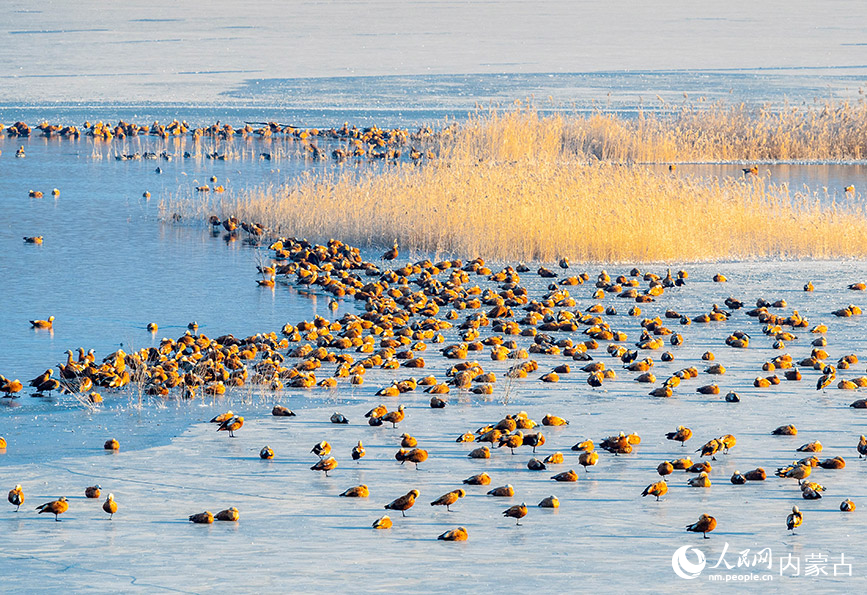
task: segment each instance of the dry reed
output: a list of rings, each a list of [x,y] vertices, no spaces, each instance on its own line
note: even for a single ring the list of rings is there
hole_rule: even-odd
[[[375,170],[306,174],[289,186],[252,189],[208,203],[192,197],[170,199],[162,208],[187,215],[208,215],[214,211],[261,223],[276,234],[301,236],[319,240],[335,237],[360,246],[388,245],[396,238],[401,245],[423,251],[515,261],[520,259],[550,261],[565,255],[577,261],[689,261],[775,257],[804,258],[857,257],[867,255],[867,214],[862,206],[822,203],[815,194],[793,194],[754,175],[741,179],[707,180],[659,174],[644,167],[617,164],[624,161],[657,161],[661,155],[679,155],[689,138],[696,138],[689,151],[703,147],[716,158],[742,156],[750,145],[753,156],[769,149],[745,133],[726,146],[722,126],[718,135],[704,140],[683,130],[662,132],[662,121],[628,122],[600,114],[589,118],[541,117],[530,109],[475,117],[438,140],[438,158],[421,166],[404,163]],[[772,145],[779,151],[801,147],[808,135]],[[823,142],[832,143],[830,132]],[[830,143],[824,149],[837,151]]]

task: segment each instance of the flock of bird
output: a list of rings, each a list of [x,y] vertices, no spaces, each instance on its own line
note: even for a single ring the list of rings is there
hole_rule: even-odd
[[[20,121],[7,127],[0,123],[0,131],[13,138],[25,138],[38,134],[43,137],[76,139],[85,136],[104,141],[142,136],[149,136],[167,139],[188,137],[196,144],[204,140],[228,141],[236,137],[244,139],[258,138],[267,140],[279,138],[303,142],[304,151],[314,159],[333,159],[340,162],[350,158],[398,160],[403,157],[415,161],[436,156],[430,149],[417,149],[412,143],[423,143],[435,137],[452,134],[454,127],[447,127],[440,131],[424,126],[411,134],[407,129],[351,126],[346,122],[342,127],[325,129],[300,127],[274,122],[248,122],[238,126],[217,122],[209,126],[195,127],[176,119],[168,124],[160,124],[157,120],[149,125],[120,121],[116,125],[100,122],[84,122],[82,126],[52,124],[45,121],[34,127]],[[117,161],[158,160],[172,160],[175,156],[166,150],[115,154]],[[230,158],[231,152],[215,150],[203,153],[208,159],[223,160]],[[317,145],[317,140],[338,144],[329,154]],[[18,158],[27,157],[23,144],[15,153]],[[259,158],[271,161],[272,152],[261,152]],[[184,158],[199,157],[200,153],[186,151]]]
[[[364,384],[366,372],[374,368],[418,372],[429,366],[424,356],[431,345],[440,345],[438,357],[426,359],[447,364],[445,369],[419,378],[409,375],[377,390],[376,397],[408,397],[422,390],[430,395],[430,408],[447,407],[449,393],[491,395],[499,381],[514,382],[536,374],[540,385],[559,382],[562,376],[581,370],[592,389],[617,380],[614,366],[604,364],[603,353],[642,386],[658,385],[647,393],[652,397],[671,398],[701,374],[696,366],[687,366],[659,380],[653,373],[655,353],[661,351],[660,361],[671,362],[686,338],[667,324],[677,324],[685,333],[691,324],[732,323],[740,309],[763,325],[762,331],[777,350],[796,340],[795,330],[806,329],[815,336],[809,356],[799,360],[785,353],[765,362],[753,385],[761,389],[802,379],[801,369],[818,373],[817,390],[826,390],[842,371],[858,363],[856,354],[846,354],[833,363],[825,350],[827,326],[809,323],[796,309],[787,314],[773,312],[788,307],[784,300],[760,300],[752,310],[733,296],[695,316],[668,309],[663,316],[640,319],[641,335],[630,337],[616,327],[618,307],[601,303],[608,295],[620,298],[630,317],[641,318],[641,308],[689,285],[687,271],[659,275],[634,269],[613,279],[604,269],[593,278],[588,273],[571,273],[568,258],[559,260],[560,274],[541,266],[534,274],[551,281],[542,295],[532,297],[520,277],[534,272],[523,263],[493,272],[482,259],[425,261],[389,268],[382,266],[399,258],[398,242],[375,263],[363,260],[360,250],[333,239],[323,246],[295,238],[279,238],[268,245],[273,259],[258,272],[273,288],[276,280],[331,296],[333,310],[339,298],[354,299],[364,308],[361,314],[347,313],[333,321],[320,316],[285,326],[279,331],[237,338],[230,334],[210,339],[194,323],[177,339],[162,338],[156,346],[127,353],[120,349],[97,361],[94,350],[67,351],[67,361],[48,369],[28,383],[40,395],[58,392],[79,395],[93,405],[103,401],[96,388],[113,391],[135,387],[155,399],[217,397],[244,385],[278,393],[286,388],[335,390]],[[457,435],[455,442],[479,444],[466,455],[472,459],[492,458],[492,449],[536,449],[547,443],[542,428],[568,425],[566,418],[547,413],[538,424],[522,411]],[[687,456],[661,462],[655,469],[658,479],[636,494],[660,499],[669,492],[668,478],[676,468],[692,474],[688,487],[711,488],[711,462],[737,445],[736,436],[727,433],[700,446],[698,463]],[[825,487],[809,479],[814,469],[842,469],[846,463],[842,456],[819,460],[822,445],[816,440],[796,449],[809,455],[776,470],[776,477],[797,480],[803,500],[821,499]],[[585,473],[600,462],[600,451],[611,456],[629,455],[642,442],[638,434],[623,432],[598,440],[585,439],[572,446]],[[401,464],[423,465],[431,454],[406,432],[394,457]],[[365,415],[370,427],[389,423],[395,428],[405,419],[406,409],[378,404]],[[310,469],[328,474],[339,466],[329,443],[323,439],[310,450],[318,459]],[[229,411],[210,420],[231,437],[244,427],[246,418]],[[421,495],[413,489],[383,506],[404,516]],[[238,509],[231,508],[214,515],[208,511],[190,516],[190,522],[238,521]],[[581,312],[569,289],[591,283],[595,303]],[[533,455],[526,467],[537,472],[565,461],[559,450],[541,459]],[[755,339],[742,330],[733,330],[724,343],[732,350],[748,349]],[[766,480],[768,474],[760,467],[730,477],[734,485]],[[710,350],[702,355],[706,374],[718,378],[727,372]],[[515,362],[502,375],[487,370],[474,357],[486,354],[493,361]],[[704,514],[686,530],[707,535],[718,526],[715,518]],[[456,487],[429,503],[450,508],[468,493]],[[664,437],[683,446],[694,436],[691,429],[681,424]],[[23,383],[0,376],[0,392],[12,398],[23,389]],[[564,361],[547,372],[540,371],[533,355],[558,356]],[[38,507],[41,513],[64,514],[69,504],[64,497]],[[523,503],[502,511],[519,525],[530,509]],[[840,379],[835,386],[842,391],[867,385],[867,378]],[[460,541],[469,538],[465,526],[440,534],[442,540]],[[491,477],[484,472],[462,480],[466,486],[490,485]],[[342,492],[342,497],[369,497],[368,485],[357,485]],[[240,226],[266,233],[259,225],[213,217],[221,226]],[[577,482],[580,476],[572,469],[551,476],[555,482]],[[488,495],[514,497],[515,489],[509,483],[489,490]],[[792,532],[804,519],[796,506],[785,522]],[[840,317],[858,316],[861,309],[851,304],[832,313]],[[18,507],[25,499],[20,485],[9,493],[9,502]],[[360,440],[350,454],[359,465],[367,453]],[[797,435],[797,428],[786,423],[768,434]],[[375,529],[391,528],[393,520],[386,514],[372,523]],[[720,394],[719,385],[709,384],[693,389],[705,395]],[[279,404],[270,412],[277,417],[295,417],[294,412]],[[553,495],[539,502],[539,508],[558,508],[560,501]],[[102,508],[112,516],[118,509],[111,493]],[[859,457],[867,455],[867,438],[861,435],[856,447]],[[30,321],[34,328],[51,328],[54,318]],[[267,444],[258,453],[262,459],[274,459],[275,451]],[[335,411],[330,420],[333,424],[349,424],[345,415]],[[848,498],[839,507],[846,513],[856,509]],[[852,402],[854,408],[867,408],[867,398]],[[738,402],[741,396],[729,391],[724,400]],[[111,438],[104,448],[118,450],[119,443]],[[865,284],[851,284],[850,291],[866,290]],[[725,276],[715,275],[714,282],[726,283]],[[327,364],[334,372],[319,376]],[[490,282],[484,289],[472,279]],[[447,345],[446,335],[458,340]]]

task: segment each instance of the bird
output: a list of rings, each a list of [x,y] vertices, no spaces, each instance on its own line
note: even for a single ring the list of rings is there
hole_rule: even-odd
[[[148,323],[147,327],[146,327],[148,331],[152,333],[156,333],[158,331],[158,327],[157,323],[151,322],[152,323]]]
[[[85,494],[86,498],[93,499],[99,499],[101,492],[101,486],[97,485],[85,488]]]
[[[579,462],[584,468],[586,473],[588,471],[588,467],[596,465],[599,459],[599,454],[594,450],[582,452],[579,456]]]
[[[8,496],[8,500],[11,504],[16,505],[16,511],[17,513],[22,503],[24,503],[25,499],[22,486],[19,484],[9,491]]]
[[[321,458],[329,455],[332,449],[331,445],[326,441],[323,440],[312,448],[310,452],[317,455]]]
[[[218,415],[212,418],[209,423],[216,423],[221,424],[235,416],[231,410],[224,413]]]
[[[363,485],[356,486],[349,488],[340,494],[341,497],[350,497],[365,498],[369,497],[369,490],[367,485],[361,484]]]
[[[721,449],[722,445],[720,441],[716,439],[712,439],[700,448],[694,452],[701,452],[700,457],[711,456],[712,460],[716,460],[714,455]]]
[[[859,454],[859,459],[866,455],[867,455],[867,436],[861,435],[857,446],[857,450]]]
[[[694,487],[698,487],[707,488],[711,487],[711,482],[708,475],[707,471],[703,471],[696,477],[688,480],[688,485]]]
[[[239,520],[239,510],[235,507],[231,507],[221,511],[214,515],[214,520],[224,521],[228,521],[233,522]]]
[[[206,510],[206,511],[189,516],[189,521],[196,524],[212,524],[214,521],[214,516],[211,512]]]
[[[24,148],[22,144],[16,151],[16,158],[25,158],[26,156]]]
[[[362,444],[362,440],[358,440],[357,445],[351,450],[351,456],[353,460],[358,461],[365,456],[366,452]]]
[[[723,449],[724,454],[728,454],[729,449],[734,447],[736,444],[736,438],[730,434],[726,434],[717,439]]]
[[[575,471],[570,469],[570,470],[563,472],[551,477],[554,480],[560,482],[574,482],[578,481],[578,476]]]
[[[642,497],[649,495],[655,496],[657,501],[659,501],[660,497],[666,494],[668,490],[668,487],[666,481],[660,481],[649,485],[645,489],[642,493]]]
[[[546,470],[547,468],[546,464],[542,461],[534,457],[528,461],[527,465],[528,469],[535,471]]]
[[[662,477],[665,482],[665,476],[669,475],[673,473],[674,467],[670,461],[664,461],[657,466],[657,473]]]
[[[40,514],[49,513],[55,515],[55,520],[59,521],[58,516],[66,512],[69,507],[66,497],[62,497],[57,500],[46,503],[36,507]]]
[[[401,435],[401,448],[415,448],[418,443],[417,439],[410,435],[406,433]]]
[[[334,412],[330,418],[331,423],[338,424],[348,424],[349,420],[342,414],[338,412]]]
[[[292,411],[286,407],[281,405],[275,405],[272,409],[272,416],[283,416],[287,417],[296,416],[296,414]]]
[[[233,417],[225,421],[218,427],[217,431],[228,431],[231,438],[235,437],[233,433],[242,427],[244,423],[244,417],[240,416],[233,416]]]
[[[706,514],[702,514],[697,522],[686,526],[686,530],[689,532],[699,532],[703,533],[703,538],[708,540],[707,533],[711,532],[716,528],[717,522],[715,518]]]
[[[746,168],[742,168],[744,175],[758,175],[758,166],[754,165],[750,166],[752,167]]]
[[[394,427],[403,420],[405,416],[404,409],[404,405],[401,404],[396,411],[392,411],[387,413],[380,418],[385,422],[392,423]]]
[[[402,512],[402,516],[406,516],[405,512],[412,507],[415,503],[416,498],[418,498],[420,494],[419,490],[413,488],[413,490],[385,505],[384,508],[388,510],[398,510]]]
[[[112,493],[109,493],[106,499],[103,504],[102,508],[106,513],[110,514],[110,520],[114,519],[113,518],[113,514],[117,512],[118,506],[116,502]]]
[[[385,252],[382,256],[382,260],[391,261],[396,259],[399,255],[398,244],[395,239],[393,247]]]
[[[690,440],[692,436],[692,432],[689,428],[682,426],[678,426],[675,432],[670,432],[666,434],[666,438],[669,440],[681,442],[682,447],[686,441]]]
[[[803,520],[803,515],[797,506],[792,506],[792,513],[787,516],[786,522],[787,530],[791,530],[794,536],[794,530],[802,524]]]
[[[42,244],[43,242],[43,236],[24,236],[23,239],[25,243],[32,244]]]
[[[4,378],[0,375],[0,392],[5,393],[5,397],[8,398],[12,397],[12,395],[19,392],[23,389],[23,385],[18,379],[10,380]]]
[[[513,434],[502,436],[499,438],[498,448],[505,446],[509,448],[513,456],[515,454],[514,449],[523,445],[523,432],[517,431]]]
[[[266,460],[270,460],[274,458],[274,451],[270,446],[266,445],[260,450],[259,454],[260,458]]]
[[[849,499],[847,499],[842,502],[840,506],[840,510],[844,512],[849,512],[854,511],[856,507],[854,503]]]
[[[387,529],[391,528],[393,524],[391,519],[388,515],[384,515],[375,521],[372,526],[375,529]]]
[[[375,407],[367,412],[364,416],[366,418],[381,418],[388,412],[386,407],[384,404],[380,404]]]
[[[559,508],[560,504],[557,497],[552,495],[543,499],[538,505],[538,507],[545,508]]]
[[[328,477],[328,472],[334,470],[338,465],[337,460],[333,457],[329,457],[327,458],[321,459],[314,465],[309,469],[320,471],[318,470],[324,471],[326,477]]]
[[[468,534],[466,528],[461,526],[453,530],[447,531],[438,536],[438,540],[451,541],[466,541],[468,538]]]
[[[105,442],[104,447],[105,450],[117,451],[120,447],[119,443],[116,439],[112,438]]]
[[[34,329],[51,329],[53,325],[53,321],[56,319],[53,315],[49,316],[47,320],[30,320],[30,323]]]
[[[731,483],[737,485],[743,485],[749,480],[737,470],[736,469],[730,479]]]
[[[408,461],[414,463],[416,467],[416,470],[418,470],[418,465],[428,459],[428,453],[425,449],[416,448],[409,451],[405,454],[401,463]]]
[[[437,499],[431,502],[431,506],[446,506],[448,512],[451,512],[450,507],[452,504],[456,503],[459,498],[463,498],[466,494],[465,489],[457,489],[443,495]]]
[[[491,482],[491,477],[485,472],[475,475],[463,480],[463,483],[467,485],[489,485]]]
[[[516,526],[521,526],[520,520],[528,514],[528,509],[525,503],[521,503],[520,505],[516,505],[509,508],[502,513],[505,517],[516,518]]]
[[[487,495],[498,497],[510,497],[514,496],[514,489],[512,485],[508,484],[506,485],[497,487],[492,489],[487,492]]]

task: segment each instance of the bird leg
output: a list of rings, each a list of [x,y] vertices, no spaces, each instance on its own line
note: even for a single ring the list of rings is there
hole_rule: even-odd
[[[707,533],[703,533],[703,538],[705,539],[709,539],[706,534]]]

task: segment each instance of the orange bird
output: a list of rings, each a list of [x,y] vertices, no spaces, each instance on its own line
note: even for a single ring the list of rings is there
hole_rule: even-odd
[[[69,506],[65,497],[62,497],[57,500],[40,505],[35,509],[39,511],[39,514],[48,513],[55,515],[55,520],[59,521],[58,515],[65,513],[68,510]]]
[[[244,418],[240,416],[234,416],[229,419],[223,422],[217,430],[218,431],[228,431],[230,437],[234,438],[234,431],[236,431],[242,427],[244,423]]]
[[[338,465],[337,460],[333,457],[329,457],[325,459],[320,459],[315,465],[310,468],[312,470],[320,470],[325,472],[325,476],[328,477],[328,472],[334,470]]]
[[[393,247],[387,251],[382,255],[382,259],[388,261],[395,260],[399,255],[398,244],[396,239],[393,246]]]
[[[113,514],[117,512],[118,506],[114,499],[113,493],[109,493],[102,507],[105,512],[110,514],[110,520],[114,519],[113,518]]]
[[[30,322],[33,328],[42,329],[49,329],[53,327],[54,316],[49,316],[47,320],[31,320]]]

